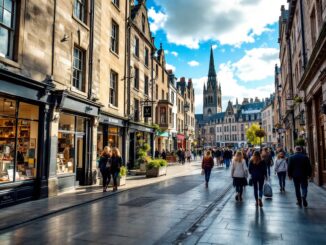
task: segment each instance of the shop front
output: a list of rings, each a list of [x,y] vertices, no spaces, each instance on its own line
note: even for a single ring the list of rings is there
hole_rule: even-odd
[[[48,166],[45,166],[48,127],[47,123],[48,115],[48,102],[47,85],[33,81],[9,72],[1,70],[0,89],[0,208],[6,206],[30,200],[36,199],[46,194],[46,170]],[[50,85],[49,89],[53,88]]]
[[[54,122],[52,126],[52,149],[51,153],[56,152],[54,161],[50,161],[52,165],[50,174],[57,183],[57,192],[61,192],[70,189],[72,189],[80,185],[90,185],[96,183],[96,173],[92,173],[96,167],[96,157],[94,154],[93,149],[95,149],[96,142],[93,141],[93,136],[96,132],[96,127],[95,123],[97,119],[99,111],[99,105],[92,102],[66,93],[67,92],[57,91],[56,96],[56,115],[57,122]],[[54,159],[54,153],[51,158]]]
[[[184,143],[186,143],[185,140],[185,136],[182,134],[177,134],[177,145],[178,149],[183,148],[181,149],[185,149],[186,144]]]
[[[130,123],[128,127],[128,136],[129,140],[127,143],[127,149],[129,149],[128,159],[127,164],[128,169],[132,169],[137,166],[136,165],[137,155],[137,151],[140,146],[145,143],[149,144],[150,148],[150,152],[149,155],[153,156],[154,154],[154,129],[152,128],[141,125],[134,123]]]
[[[104,114],[100,114],[99,120],[99,124],[97,132],[97,156],[99,157],[105,146],[106,146],[112,147],[110,148],[117,147],[122,155],[123,157],[124,155],[125,150],[124,143],[124,121],[121,119],[110,116]]]

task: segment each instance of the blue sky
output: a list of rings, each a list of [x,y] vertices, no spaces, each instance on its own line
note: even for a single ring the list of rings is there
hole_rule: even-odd
[[[196,98],[196,113],[202,113],[202,88],[207,76],[210,50],[212,45],[214,49],[215,67],[218,74],[218,80],[222,83],[223,110],[229,99],[235,103],[236,97],[241,103],[243,98],[252,97],[266,98],[273,91],[274,67],[278,60],[278,18],[282,4],[286,4],[286,0],[275,0],[271,1],[265,0],[207,0],[203,1],[193,0],[147,0],[152,33],[157,47],[162,43],[166,53],[167,67],[173,68],[177,77],[192,78],[195,88]]]

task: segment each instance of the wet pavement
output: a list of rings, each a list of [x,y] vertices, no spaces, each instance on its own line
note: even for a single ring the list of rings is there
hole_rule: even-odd
[[[214,167],[209,188],[205,188],[203,178],[200,174],[200,164],[199,162],[186,166],[179,166],[176,172],[156,183],[123,191],[114,195],[103,196],[91,202],[74,206],[11,228],[0,231],[0,244],[126,244],[270,244],[326,244],[326,191],[310,183],[308,196],[309,208],[301,208],[296,207],[292,181],[287,183],[287,191],[284,195],[279,192],[276,179],[272,179],[274,195],[272,200],[264,200],[264,208],[256,208],[254,204],[252,187],[247,187],[244,196],[244,201],[240,203],[234,200],[234,190],[230,188],[231,180],[228,170]],[[0,210],[0,218],[2,223],[3,210],[12,215],[12,220],[25,213],[19,212],[18,206]],[[40,204],[36,201],[39,206],[30,206],[30,212],[38,212],[38,208],[42,211],[46,210],[46,203]]]

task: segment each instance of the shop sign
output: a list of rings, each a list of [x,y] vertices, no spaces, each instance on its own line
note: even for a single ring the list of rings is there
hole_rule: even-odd
[[[151,117],[152,115],[151,110],[152,112],[152,107],[150,106],[144,106],[143,110],[143,114],[145,118]]]
[[[114,125],[123,127],[121,126],[123,126],[123,121],[120,119],[113,118],[108,116],[102,115],[100,115],[100,122],[102,123]]]

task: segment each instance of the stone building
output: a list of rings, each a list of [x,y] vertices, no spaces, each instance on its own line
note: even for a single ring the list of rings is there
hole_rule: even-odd
[[[290,0],[287,11],[283,5],[281,9],[280,26],[280,46],[282,103],[281,117],[285,131],[285,147],[290,148],[294,147],[296,140],[302,138],[305,142],[314,168],[315,182],[319,184],[325,184],[326,180],[326,158],[325,154],[326,150],[325,127],[325,104],[326,99],[325,70],[326,65],[325,56],[325,22],[326,12],[325,10],[326,2],[323,0],[304,1]]]
[[[276,146],[278,142],[277,142],[275,124],[274,116],[275,118],[274,109],[274,105],[275,95],[273,95],[269,98],[265,98],[265,106],[262,110],[261,112],[262,118],[262,127],[265,131],[266,135],[264,139],[264,143],[268,146]]]

